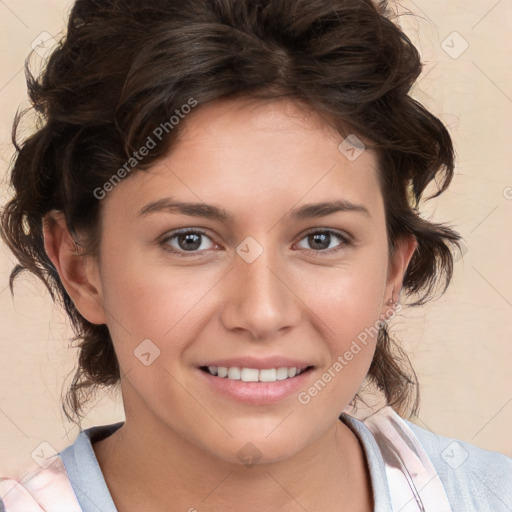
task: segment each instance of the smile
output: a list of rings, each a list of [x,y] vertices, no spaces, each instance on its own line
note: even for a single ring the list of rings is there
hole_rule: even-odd
[[[214,376],[221,378],[226,378],[230,380],[240,380],[244,382],[273,382],[286,380],[295,377],[308,370],[313,367],[309,366],[304,368],[290,367],[285,367],[261,369],[242,367],[244,368],[234,367],[209,366],[205,367],[201,367],[200,369]]]

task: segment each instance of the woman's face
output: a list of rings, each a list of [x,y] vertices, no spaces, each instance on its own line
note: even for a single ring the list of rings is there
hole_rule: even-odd
[[[197,108],[183,120],[183,131],[173,151],[146,173],[138,171],[121,182],[103,199],[101,257],[97,273],[98,303],[102,303],[120,365],[127,423],[141,432],[150,425],[171,429],[195,446],[225,460],[239,463],[252,455],[262,458],[261,462],[287,458],[327,432],[357,392],[369,368],[375,348],[375,327],[390,308],[385,305],[395,287],[395,300],[413,248],[398,250],[395,269],[388,256],[383,199],[378,184],[375,154],[342,144],[344,139],[319,118],[286,101],[267,102],[232,100],[211,103]],[[271,370],[266,372],[243,371],[247,379],[284,377],[283,370],[272,372],[272,368],[306,366],[313,367],[298,376],[266,383],[246,382],[207,374],[202,368],[207,365]],[[347,202],[357,207],[344,209],[312,208],[312,204]],[[179,209],[172,203],[189,203]]]

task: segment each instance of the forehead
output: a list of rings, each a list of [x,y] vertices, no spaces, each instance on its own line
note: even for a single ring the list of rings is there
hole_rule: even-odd
[[[239,145],[246,147],[253,145],[254,140],[265,142],[261,156],[269,154],[274,148],[279,147],[282,153],[289,156],[292,151],[298,153],[303,149],[310,151],[330,146],[331,150],[336,148],[343,138],[334,126],[334,120],[325,114],[314,110],[312,106],[300,101],[287,98],[266,100],[245,97],[237,99],[221,99],[210,102],[193,111],[186,117],[179,133],[179,141],[183,144],[206,143],[220,147],[227,152]]]
[[[343,151],[344,138],[326,118],[317,113],[309,106],[288,100],[231,99],[214,101],[198,107],[184,118],[178,137],[170,153],[146,172],[137,172],[118,187],[130,195],[132,207],[140,209],[152,201],[178,195],[181,200],[223,205],[225,210],[242,211],[250,206],[252,210],[276,209],[279,205],[290,208],[298,204],[337,199],[366,204],[369,209],[380,207],[380,191],[377,176],[377,161],[373,151],[365,150],[351,161]]]

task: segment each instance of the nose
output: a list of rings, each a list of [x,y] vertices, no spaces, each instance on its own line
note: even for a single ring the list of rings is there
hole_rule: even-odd
[[[298,324],[301,316],[301,306],[302,302],[297,295],[296,284],[293,279],[291,272],[285,270],[285,262],[272,255],[269,250],[264,250],[258,258],[250,263],[237,255],[233,264],[234,268],[228,273],[224,287],[226,297],[223,303],[221,318],[226,329],[238,331],[246,331],[256,339],[267,339]]]

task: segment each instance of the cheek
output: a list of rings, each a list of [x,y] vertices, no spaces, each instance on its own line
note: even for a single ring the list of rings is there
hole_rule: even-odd
[[[326,339],[332,340],[333,348],[341,351],[349,340],[355,338],[362,332],[376,325],[381,313],[386,283],[386,262],[380,257],[373,258],[368,256],[360,259],[353,258],[337,268],[310,270],[308,279],[302,287],[302,296],[306,298],[304,302],[317,314],[311,317],[318,317],[318,326],[326,335]]]
[[[379,257],[368,257],[326,272],[324,268],[317,272],[302,289],[303,297],[307,297],[307,302],[313,313],[310,317],[316,328],[326,342],[329,352],[330,360],[325,368],[315,389],[306,390],[308,396],[314,395],[325,387],[330,389],[325,393],[324,399],[336,403],[348,402],[358,390],[367,373],[373,358],[378,332],[381,325],[380,318],[386,282],[386,261]]]
[[[141,252],[124,249],[122,260],[116,258],[113,251],[104,258],[104,301],[110,332],[119,349],[119,358],[122,359],[124,353],[131,354],[143,340],[150,339],[161,352],[165,349],[166,355],[178,357],[190,339],[200,330],[202,319],[206,318],[206,298],[214,286],[218,276],[211,276],[212,272],[202,271],[198,268],[173,267],[164,263],[150,264]]]

